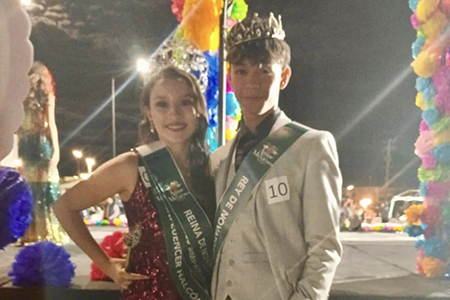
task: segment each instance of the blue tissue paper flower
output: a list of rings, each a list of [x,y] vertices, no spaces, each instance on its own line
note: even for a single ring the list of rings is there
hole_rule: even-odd
[[[405,226],[404,228],[404,232],[406,232],[409,236],[413,237],[417,237],[423,234],[423,228],[421,226],[413,225],[411,226]]]
[[[421,197],[426,197],[428,195],[427,192],[427,182],[421,182],[419,188],[419,192]]]
[[[427,110],[422,112],[422,118],[426,123],[429,127],[431,127],[439,120],[440,116],[439,112],[438,110],[434,108],[431,108]]]
[[[446,164],[450,163],[450,144],[441,144],[431,150],[431,154],[433,155],[437,162],[442,164]]]
[[[425,41],[425,39],[421,37],[419,37],[412,43],[411,47],[412,51],[412,56],[415,60],[419,54],[423,45],[424,45]]]
[[[17,239],[23,236],[28,228],[32,220],[33,202],[33,196],[30,188],[23,178],[18,172],[11,168],[0,168],[0,249],[2,249],[9,244],[17,241]]]
[[[424,246],[423,247],[425,254],[429,257],[433,257],[446,261],[449,256],[450,252],[449,251],[449,244],[442,239],[437,237],[432,237],[424,242]]]
[[[226,96],[226,115],[229,116],[234,116],[239,107],[239,104],[236,98],[234,93],[227,93]]]
[[[51,242],[39,242],[24,248],[16,255],[16,260],[12,265],[12,269],[9,275],[12,279],[13,286],[41,286],[45,285],[57,287],[69,287],[72,279],[75,275],[75,266],[70,260],[70,254],[67,253],[64,248]]]
[[[417,9],[417,7],[419,0],[409,0],[409,6],[410,8],[414,13]]]

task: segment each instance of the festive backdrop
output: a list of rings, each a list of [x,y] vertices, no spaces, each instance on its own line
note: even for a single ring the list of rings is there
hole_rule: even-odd
[[[404,230],[411,236],[418,237],[416,264],[419,273],[431,278],[444,276],[448,271],[450,224],[450,205],[449,201],[450,185],[450,44],[449,32],[450,0],[410,0],[409,5],[413,13],[411,17],[411,24],[417,31],[417,37],[412,46],[412,55],[414,59],[412,66],[417,76],[416,83],[417,94],[416,99],[416,104],[422,111],[422,120],[420,126],[420,134],[415,145],[416,149],[415,153],[421,158],[422,164],[418,171],[418,177],[420,181],[420,192],[424,199],[424,205],[412,205],[406,212],[408,225]]]

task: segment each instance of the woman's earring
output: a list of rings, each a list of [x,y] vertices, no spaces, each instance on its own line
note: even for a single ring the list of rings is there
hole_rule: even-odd
[[[151,133],[155,133],[155,128],[153,120],[149,120],[150,124],[150,131]]]

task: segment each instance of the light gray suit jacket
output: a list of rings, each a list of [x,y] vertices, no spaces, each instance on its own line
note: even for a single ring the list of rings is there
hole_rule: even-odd
[[[252,196],[232,226],[217,258],[213,272],[212,289],[213,299],[224,300],[228,295],[233,300],[274,300],[327,299],[334,274],[341,257],[342,249],[338,236],[339,228],[339,207],[341,196],[342,179],[338,165],[336,146],[333,136],[328,132],[309,129],[278,160],[261,180]],[[234,160],[237,141],[232,140],[212,154],[211,161],[212,172],[215,178],[218,203],[235,174]],[[292,121],[282,112],[272,127],[273,132]]]

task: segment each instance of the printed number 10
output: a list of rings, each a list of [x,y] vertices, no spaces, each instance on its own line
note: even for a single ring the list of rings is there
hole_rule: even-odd
[[[280,196],[284,196],[287,195],[288,191],[288,187],[287,187],[286,183],[282,182],[280,183],[278,183],[277,190],[278,191],[275,190],[274,185],[270,185],[269,188],[271,192],[272,193],[271,198],[275,198]],[[279,193],[277,195],[276,191],[277,192]]]

